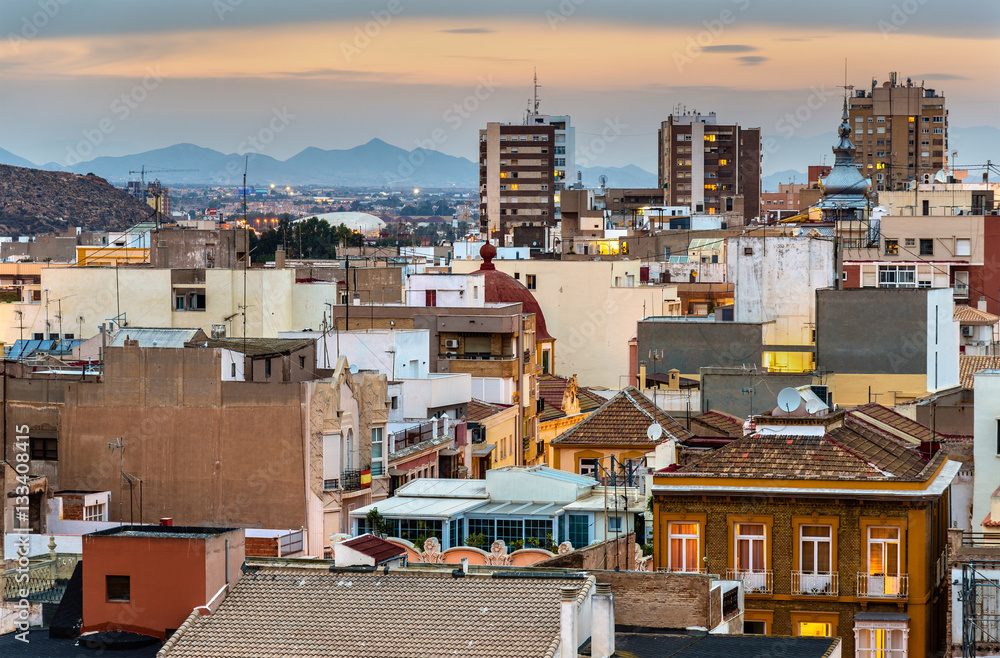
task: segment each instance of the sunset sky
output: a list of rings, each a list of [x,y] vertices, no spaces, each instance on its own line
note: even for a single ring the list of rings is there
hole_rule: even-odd
[[[579,147],[586,148],[611,121],[620,128],[588,165],[636,164],[655,172],[656,128],[676,106],[718,113],[720,120],[754,126],[787,145],[836,130],[847,58],[850,83],[863,88],[895,71],[946,94],[952,128],[1000,125],[1000,3],[995,0],[842,0],[834,2],[764,0],[664,1],[543,0],[510,2],[385,0],[375,2],[215,0],[140,2],[133,0],[0,0],[0,146],[35,163],[65,162],[69,152],[85,138],[93,144],[90,157],[127,154],[187,141],[227,153],[266,127],[278,128],[260,152],[284,160],[306,147],[350,148],[376,137],[406,149],[428,145],[448,154],[474,158],[476,131],[490,121],[520,122],[530,95],[533,68],[538,71],[542,112],[572,115]]]

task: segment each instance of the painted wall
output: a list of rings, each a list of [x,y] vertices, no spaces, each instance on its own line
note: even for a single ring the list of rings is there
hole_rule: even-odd
[[[399,329],[393,330],[376,329],[333,332],[329,331],[325,335],[321,332],[281,331],[278,337],[289,338],[316,339],[317,343],[316,368],[334,368],[340,355],[346,356],[350,364],[356,365],[363,370],[375,370],[393,379],[408,377],[425,378],[429,372],[429,329]]]
[[[556,338],[555,351],[556,374],[568,375],[576,374],[581,384],[619,389],[622,375],[628,376],[628,340],[635,335],[637,322],[645,316],[661,314],[665,301],[678,299],[675,285],[639,286],[641,261],[581,261],[505,260],[493,262],[496,268],[526,284],[528,275],[535,275],[535,289],[531,290],[545,317],[548,333]],[[474,272],[481,266],[481,261],[453,261],[453,272]]]
[[[975,423],[974,436],[974,460],[975,466],[973,496],[972,527],[974,532],[985,532],[980,525],[990,511],[991,496],[1000,484],[1000,404],[1000,372],[996,371],[978,372],[974,377],[974,392],[976,402],[974,412]]]

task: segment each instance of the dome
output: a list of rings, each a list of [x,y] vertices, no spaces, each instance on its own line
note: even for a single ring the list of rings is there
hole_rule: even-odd
[[[487,243],[479,250],[484,262],[478,272],[484,274],[485,302],[490,303],[520,303],[522,307],[522,312],[534,314],[536,322],[536,341],[555,340],[552,336],[548,334],[544,316],[540,307],[533,295],[526,287],[509,275],[497,270],[492,262],[497,252],[493,245]]]
[[[334,212],[312,215],[295,220],[297,222],[304,221],[314,216],[319,219],[327,222],[332,227],[343,225],[349,229],[367,235],[376,235],[386,226],[385,222],[378,217],[367,213],[357,212]]]

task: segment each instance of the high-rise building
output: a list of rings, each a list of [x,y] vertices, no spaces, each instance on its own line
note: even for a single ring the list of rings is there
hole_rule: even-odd
[[[897,73],[890,73],[889,80],[879,86],[873,78],[870,90],[856,90],[849,103],[849,117],[853,131],[852,140],[857,148],[857,158],[864,174],[872,177],[876,191],[908,189],[910,182],[925,183],[932,182],[937,172],[947,168],[948,138],[948,112],[945,106],[945,98],[932,89],[914,85],[908,77],[904,85],[897,83]]]
[[[537,125],[513,125],[490,122],[485,129],[479,131],[480,189],[480,233],[488,239],[497,239],[502,246],[513,225],[541,226],[550,227],[555,225],[555,126],[550,123]]]
[[[562,190],[577,184],[578,175],[575,160],[575,129],[571,124],[569,115],[548,115],[535,113],[527,114],[526,124],[538,126],[545,125],[552,125],[555,130],[555,139],[553,148],[555,189]]]
[[[665,188],[666,205],[690,207],[692,214],[738,213],[745,224],[760,216],[760,128],[741,128],[739,124],[719,124],[713,111],[707,115],[695,113],[673,114],[660,124],[658,170],[659,185]]]

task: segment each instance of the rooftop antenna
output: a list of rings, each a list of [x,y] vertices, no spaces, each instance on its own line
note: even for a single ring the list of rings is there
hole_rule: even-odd
[[[117,450],[119,453],[120,463],[119,470],[120,474],[119,487],[120,488],[119,501],[120,510],[119,514],[120,528],[123,524],[123,488],[124,476],[123,463],[125,448],[123,437],[119,437],[113,442],[108,442],[108,449],[113,452]]]
[[[844,93],[845,105],[846,105],[848,94],[854,89],[854,85],[848,84],[848,60],[845,56],[845,63],[844,84],[839,86],[844,89]]]
[[[533,111],[534,115],[538,113],[540,102],[538,96],[538,90],[540,86],[538,83],[537,74],[537,68],[534,68],[534,90]]]
[[[243,302],[242,316],[243,322],[243,351],[244,359],[246,359],[246,330],[247,320],[246,316],[247,304],[247,272],[249,265],[249,227],[247,219],[247,204],[246,193],[248,161],[248,154],[245,158],[245,166],[243,180],[243,207],[244,225],[246,240],[244,261]],[[251,377],[253,366],[251,360]]]

